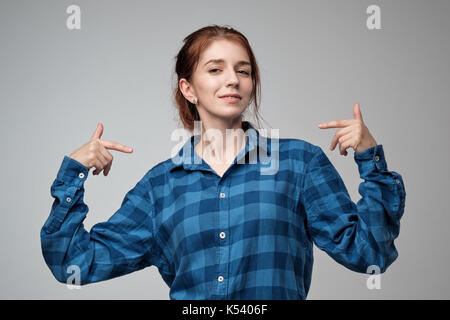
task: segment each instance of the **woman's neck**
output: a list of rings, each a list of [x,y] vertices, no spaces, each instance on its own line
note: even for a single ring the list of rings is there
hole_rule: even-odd
[[[225,164],[232,162],[236,156],[245,146],[247,137],[246,137],[241,119],[237,119],[240,121],[234,123],[224,124],[218,127],[211,124],[202,122],[201,141],[195,146],[195,150],[203,159],[208,160],[209,163],[213,162],[213,163],[218,165]]]

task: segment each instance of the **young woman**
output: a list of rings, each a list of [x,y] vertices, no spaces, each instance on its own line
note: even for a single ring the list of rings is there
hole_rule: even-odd
[[[255,125],[243,120],[243,114],[253,102],[253,113],[258,120],[258,98],[260,87],[258,66],[246,37],[233,28],[214,25],[199,29],[184,39],[184,44],[177,56],[176,71],[178,78],[175,99],[183,127],[193,132],[196,124],[200,130],[190,138],[175,156],[154,166],[125,196],[121,206],[108,221],[96,224],[88,233],[82,226],[89,208],[83,201],[83,186],[90,168],[95,167],[94,175],[109,173],[113,157],[108,150],[132,152],[129,148],[118,143],[101,139],[103,126],[99,124],[91,140],[64,159],[51,189],[55,201],[50,214],[41,231],[42,251],[47,264],[58,281],[65,283],[76,269],[81,285],[110,279],[154,265],[170,288],[170,299],[306,299],[310,285],[313,260],[313,243],[326,252],[337,262],[356,272],[366,273],[369,269],[384,272],[398,256],[394,243],[399,233],[400,219],[404,211],[406,193],[401,175],[388,169],[382,145],[378,145],[364,124],[358,104],[354,105],[354,119],[330,121],[319,128],[339,128],[331,142],[331,151],[338,145],[343,156],[351,146],[362,180],[358,190],[363,197],[356,204],[352,201],[340,176],[320,147],[299,139],[262,137]],[[262,155],[278,162],[271,174],[263,173]]]

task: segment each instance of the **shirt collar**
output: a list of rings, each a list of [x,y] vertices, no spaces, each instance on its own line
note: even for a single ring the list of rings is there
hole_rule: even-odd
[[[203,160],[194,150],[194,146],[200,141],[201,137],[198,133],[197,135],[192,135],[185,143],[182,148],[178,151],[176,155],[169,160],[170,171],[180,167],[191,170],[200,169],[211,170],[209,166]],[[245,148],[239,152],[234,160],[233,164],[238,162],[242,163],[242,158],[246,156],[244,164],[249,162],[247,154],[252,150],[264,152],[268,156],[270,156],[270,147],[268,143],[268,138],[260,135],[258,131],[247,121],[242,121],[242,128],[247,136]]]

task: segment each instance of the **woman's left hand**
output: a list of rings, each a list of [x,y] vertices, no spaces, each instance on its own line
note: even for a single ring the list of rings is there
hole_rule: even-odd
[[[347,151],[346,149],[350,147],[354,149],[355,153],[359,153],[364,151],[371,147],[378,145],[363,122],[362,115],[360,110],[359,103],[354,103],[353,109],[354,119],[336,120],[319,124],[319,128],[323,129],[334,128],[342,128],[335,133],[331,143],[330,150],[334,150],[338,142],[339,144],[340,154],[347,156]]]

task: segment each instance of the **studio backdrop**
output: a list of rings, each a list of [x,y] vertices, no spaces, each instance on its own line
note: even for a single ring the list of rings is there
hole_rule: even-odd
[[[358,102],[365,123],[378,143],[383,145],[388,168],[402,175],[406,190],[406,204],[398,237],[395,241],[398,257],[385,273],[381,274],[377,286],[370,285],[369,274],[353,272],[339,264],[318,248],[314,246],[314,267],[308,299],[449,299],[450,295],[448,233],[449,139],[450,27],[450,1],[418,1],[352,0],[342,1],[270,1],[266,0],[224,1],[173,1],[103,0],[51,1],[0,0],[0,119],[1,155],[0,250],[0,299],[169,299],[169,289],[154,266],[111,280],[87,285],[77,289],[56,281],[43,259],[40,240],[40,231],[50,212],[53,200],[49,191],[64,158],[89,140],[100,121],[104,127],[103,138],[133,147],[134,152],[129,154],[111,151],[115,158],[109,176],[89,174],[85,184],[84,202],[90,208],[83,225],[88,230],[97,223],[105,221],[119,208],[126,193],[156,164],[169,158],[173,149],[180,141],[171,140],[171,133],[181,126],[173,100],[175,56],[187,35],[201,27],[213,24],[231,26],[244,34],[252,45],[261,73],[261,102],[260,109],[265,129],[279,129],[279,137],[302,139],[322,148],[341,176],[353,201],[359,201],[358,185],[362,182],[351,149],[346,157],[329,147],[336,129],[321,130],[317,125],[327,121],[353,118],[353,104]]]

